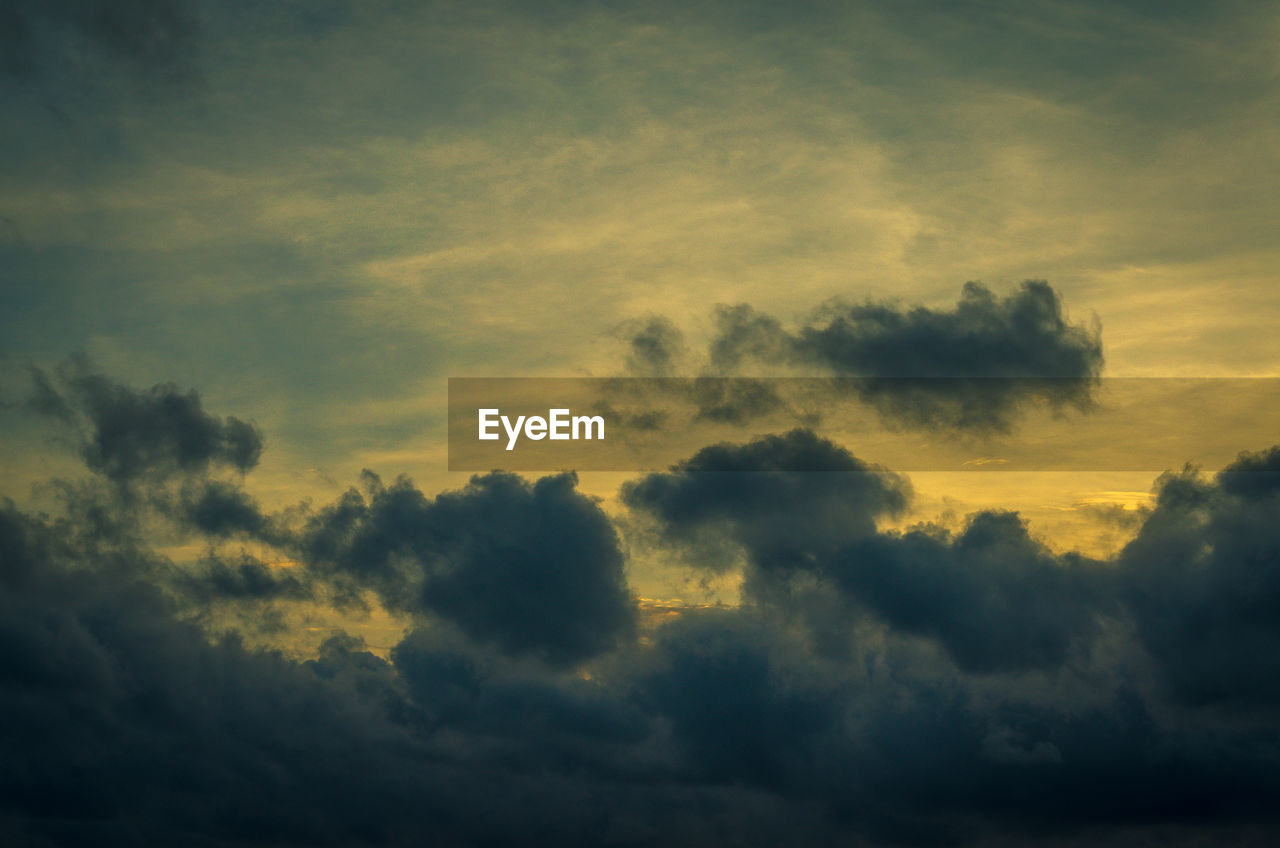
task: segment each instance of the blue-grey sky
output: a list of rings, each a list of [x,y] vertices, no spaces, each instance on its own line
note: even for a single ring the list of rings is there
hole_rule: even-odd
[[[311,465],[359,465],[354,453],[422,449],[415,468],[427,469],[447,375],[604,373],[617,365],[616,325],[651,313],[672,314],[692,338],[707,333],[713,305],[743,301],[791,317],[833,296],[948,304],[966,279],[1005,289],[1030,278],[1050,280],[1077,318],[1101,317],[1109,374],[1274,374],[1280,363],[1274,334],[1277,201],[1277,16],[1272,4],[1007,3],[617,4],[122,4],[101,15],[74,3],[14,8],[3,80],[3,353],[9,361],[51,363],[81,350],[110,372],[142,384],[176,379],[256,419],[281,452],[296,447]]]

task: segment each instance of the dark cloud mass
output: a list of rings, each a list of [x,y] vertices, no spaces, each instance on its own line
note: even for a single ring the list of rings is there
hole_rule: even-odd
[[[165,433],[167,448],[131,461],[150,482],[100,473],[60,485],[60,512],[36,517],[6,502],[0,510],[0,834],[5,844],[396,845],[971,845],[1033,843],[1052,833],[1052,844],[1271,844],[1279,826],[1272,801],[1280,787],[1280,737],[1274,723],[1280,490],[1271,479],[1280,450],[1245,455],[1211,480],[1186,469],[1159,480],[1157,501],[1134,541],[1110,563],[1048,550],[1014,512],[978,512],[957,532],[926,526],[890,531],[881,524],[909,507],[909,481],[805,430],[706,447],[672,469],[624,485],[623,505],[667,533],[666,545],[696,554],[711,542],[738,548],[748,568],[740,606],[687,609],[659,624],[642,626],[626,578],[625,546],[598,503],[578,491],[576,476],[477,475],[463,488],[429,497],[403,477],[388,485],[372,473],[332,504],[266,513],[240,484],[212,477],[213,457],[183,464],[184,425],[206,446],[227,427],[177,388],[139,392],[106,380],[85,389],[45,380],[34,405],[96,432],[93,396],[115,400],[111,445]],[[280,604],[346,604],[373,596],[408,625],[385,659],[339,632],[306,661],[243,643],[241,635],[290,627]],[[162,527],[208,548],[191,564],[172,562],[146,541]],[[236,547],[250,540],[289,562],[274,564]]]
[[[693,537],[705,531],[721,532],[750,550],[758,567],[774,571],[803,566],[815,550],[827,551],[849,540],[874,533],[876,518],[900,512],[907,504],[911,488],[905,479],[853,457],[847,450],[798,428],[782,436],[767,436],[744,445],[721,444],[704,448],[670,472],[654,474],[625,485],[621,497],[631,507],[652,513],[675,537]]]
[[[1142,642],[1159,663],[1160,672],[1177,697],[1189,703],[1275,714],[1280,705],[1280,542],[1280,488],[1277,484],[1280,448],[1257,454],[1243,454],[1210,482],[1189,469],[1162,477],[1155,509],[1119,559],[1127,580],[1126,592]]]
[[[1016,513],[979,513],[958,536],[937,528],[921,527],[902,533],[877,533],[876,520],[902,512],[910,496],[910,485],[896,474],[866,465],[835,444],[798,429],[782,437],[770,436],[741,446],[721,445],[705,449],[671,472],[651,475],[624,488],[624,501],[655,516],[674,536],[706,540],[706,534],[721,534],[744,548],[750,562],[745,591],[758,602],[771,603],[787,596],[788,582],[817,579],[842,600],[857,603],[899,630],[935,638],[961,667],[976,671],[1057,666],[1105,611],[1106,577],[1096,564],[1072,554],[1057,556],[1032,539]]]
[[[180,502],[179,520],[201,533],[216,537],[223,537],[240,533],[251,536],[262,536],[267,530],[269,522],[251,496],[237,486],[221,481],[202,481],[199,485],[186,487],[182,492]]]
[[[214,465],[245,472],[257,465],[263,446],[261,433],[253,425],[234,417],[220,418],[205,413],[199,395],[193,390],[184,392],[173,384],[161,384],[144,391],[130,388],[92,370],[84,360],[73,360],[59,368],[55,380],[38,371],[34,372],[35,390],[31,404],[39,411],[79,425],[84,458],[90,468],[115,481],[126,482],[141,478],[162,478],[184,473],[203,473]]]
[[[577,491],[573,474],[546,477],[531,485],[514,475],[497,473],[475,477],[465,489],[428,499],[405,478],[388,487],[371,474],[366,477],[368,499],[354,490],[311,522],[301,546],[308,556],[335,575],[375,589],[389,609],[432,612],[451,621],[473,637],[497,643],[506,652],[538,656],[555,664],[579,661],[604,650],[629,633],[633,625],[633,608],[623,575],[623,561],[614,527],[595,503]]]
[[[1089,410],[1104,361],[1099,327],[1070,323],[1058,293],[1044,281],[1028,281],[1001,298],[979,283],[966,283],[955,308],[943,310],[886,303],[830,303],[794,329],[746,304],[719,307],[715,313],[716,332],[706,353],[711,374],[730,375],[763,368],[789,367],[837,376],[828,389],[833,398],[850,392],[876,408],[885,421],[893,425],[981,432],[1009,430],[1023,406],[1037,402],[1055,410]],[[722,420],[750,420],[783,407],[781,398],[761,395],[769,388],[763,383],[741,401],[717,404],[700,399],[700,405]],[[669,337],[673,330],[665,320],[652,322],[631,339],[633,350],[662,351],[662,364],[667,374],[676,360],[667,347],[656,343],[660,326]],[[633,373],[650,375],[651,359],[640,363],[634,354],[629,361]]]
[[[791,342],[798,357],[829,366],[838,373],[868,377],[949,378],[1054,378],[1083,379],[1097,376],[1103,362],[1099,332],[1067,322],[1057,293],[1044,281],[1028,281],[1012,294],[999,298],[980,283],[967,283],[955,308],[949,311],[922,308],[902,309],[883,304],[831,305],[820,311],[818,319],[802,327]]]
[[[832,581],[899,630],[934,637],[963,669],[981,671],[1053,667],[1067,660],[1069,650],[1090,634],[1097,618],[1107,612],[1107,580],[1099,565],[1072,554],[1056,556],[1028,535],[1024,522],[1014,513],[981,512],[973,516],[964,531],[954,536],[942,530],[915,529],[902,534],[880,535],[860,540],[837,552],[826,572]]]

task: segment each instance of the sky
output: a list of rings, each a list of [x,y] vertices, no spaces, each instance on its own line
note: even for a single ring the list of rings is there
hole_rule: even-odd
[[[1270,2],[347,2],[211,3],[186,0],[0,2],[0,725],[0,833],[8,844],[383,845],[1009,845],[1274,844],[1280,772],[1280,452],[1275,431],[1280,372],[1280,11]],[[642,399],[665,416],[688,410],[697,428],[652,427],[660,462],[450,469],[449,378],[622,378],[661,390]]]

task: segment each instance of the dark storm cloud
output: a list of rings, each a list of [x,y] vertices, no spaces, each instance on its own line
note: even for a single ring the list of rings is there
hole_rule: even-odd
[[[517,663],[434,627],[411,632],[385,661],[346,635],[327,640],[316,659],[300,663],[229,640],[212,642],[127,564],[102,570],[45,521],[0,509],[0,711],[10,732],[0,733],[0,750],[8,766],[0,777],[0,834],[14,844],[397,845],[582,845],[829,844],[865,838],[896,844],[932,844],[1081,828],[1232,821],[1265,825],[1268,802],[1277,785],[1272,734],[1162,728],[1136,694],[1121,690],[1110,707],[1062,710],[1020,702],[1011,682],[1008,703],[982,703],[962,682],[900,660],[840,665],[819,661],[791,634],[749,609],[692,612],[659,630],[651,646],[624,652],[597,669],[594,681]]]
[[[1118,556],[1127,583],[1126,598],[1134,617],[1141,642],[1158,662],[1162,675],[1177,697],[1189,703],[1274,712],[1280,705],[1280,524],[1279,448],[1241,456],[1210,482],[1189,469],[1162,477],[1155,506],[1135,539]]]
[[[179,608],[124,563],[101,569],[42,520],[0,508],[0,714],[8,731],[0,734],[0,752],[7,766],[0,778],[0,837],[10,844],[382,845],[491,845],[702,844],[716,835],[735,834],[739,844],[776,844],[805,819],[781,799],[730,787],[689,784],[671,766],[651,716],[630,699],[625,685],[611,687],[510,665],[468,641],[454,645],[427,631],[410,634],[387,663],[347,636],[328,640],[316,659],[302,664],[228,640],[213,643],[199,627],[178,620]]]
[[[784,789],[798,782],[839,728],[847,693],[839,682],[825,681],[807,662],[792,640],[757,616],[729,611],[712,611],[684,617],[660,630],[653,666],[637,683],[642,698],[672,724],[676,742],[686,753],[689,765],[702,780],[746,783]]]
[[[911,491],[906,479],[853,457],[848,451],[806,430],[797,429],[780,436],[767,436],[743,445],[722,444],[704,448],[669,472],[652,474],[623,486],[622,499],[627,505],[654,515],[675,537],[694,538],[705,531],[722,532],[748,549],[761,569],[784,570],[798,566],[814,550],[826,551],[859,536],[875,533],[875,518],[899,513],[907,504]]]
[[[76,360],[59,368],[55,380],[37,370],[33,372],[36,386],[31,405],[38,411],[75,422],[81,430],[83,457],[91,469],[115,481],[124,482],[143,478],[160,479],[178,474],[200,474],[218,465],[244,473],[256,466],[262,450],[262,435],[255,426],[232,416],[221,418],[205,413],[199,395],[193,389],[185,392],[173,384],[159,384],[148,390],[133,389],[92,370],[84,360]]]
[[[249,652],[233,640],[212,645],[199,627],[179,622],[165,596],[128,568],[101,569],[64,544],[47,526],[9,510],[0,515],[0,545],[6,553],[0,608],[0,709],[10,730],[0,735],[4,759],[0,828],[9,844],[71,844],[126,845],[140,842],[223,844],[290,842],[329,844],[385,841],[397,826],[386,817],[387,802],[407,810],[405,734],[382,718],[383,705],[360,696],[344,682],[326,684],[303,668],[274,654]],[[346,782],[353,768],[364,775],[360,781]],[[431,815],[432,801],[420,805],[422,815]]]
[[[745,303],[716,309],[716,332],[706,354],[711,374],[729,375],[760,367],[816,368],[839,379],[829,384],[830,399],[851,393],[875,407],[889,424],[982,432],[1008,430],[1025,404],[1043,404],[1053,410],[1089,410],[1104,361],[1099,329],[1069,322],[1058,294],[1044,281],[1030,281],[1000,298],[979,283],[967,283],[955,308],[939,310],[876,302],[827,304],[794,330]],[[723,404],[700,399],[700,406],[722,420],[749,421],[787,406],[764,382],[752,393]],[[652,331],[636,334],[632,344],[652,344]]]
[[[658,632],[649,667],[636,677],[637,698],[671,723],[682,766],[702,780],[740,783],[811,804],[841,841],[868,837],[873,844],[984,844],[992,838],[1022,845],[1047,836],[1088,838],[1122,825],[1132,837],[1150,824],[1189,825],[1228,820],[1268,821],[1268,796],[1280,783],[1280,760],[1255,732],[1163,727],[1139,692],[1122,685],[1097,706],[1053,706],[1021,698],[1016,678],[1006,680],[1003,698],[983,699],[965,678],[951,678],[893,651],[887,656],[863,655],[857,663],[821,662],[775,620],[745,609],[691,613]],[[1195,831],[1170,839],[1194,845]]]
[[[1044,549],[1014,513],[979,513],[954,534],[930,526],[889,533],[876,524],[908,506],[908,481],[802,429],[737,445],[710,445],[670,471],[625,486],[626,505],[651,515],[679,546],[710,534],[744,550],[749,569],[741,607],[689,610],[639,633],[618,540],[606,516],[567,473],[532,482],[498,473],[475,477],[465,488],[429,497],[404,479],[386,486],[374,475],[326,508],[265,515],[247,491],[193,471],[137,491],[100,478],[65,487],[59,515],[36,517],[0,504],[0,718],[0,838],[12,844],[408,845],[1003,844],[1041,839],[1274,842],[1280,735],[1274,724],[1272,576],[1280,559],[1280,490],[1270,482],[1280,450],[1244,455],[1212,481],[1187,472],[1167,476],[1141,534],[1114,563],[1100,564]],[[413,629],[382,659],[345,633],[325,640],[315,658],[301,662],[202,630],[342,589],[375,591],[388,607],[416,615]],[[147,547],[143,530],[157,514],[212,547],[196,564],[179,567]],[[290,554],[291,568],[215,547],[242,538]],[[40,406],[86,415],[65,389],[50,383]],[[845,650],[830,651],[817,639],[819,624],[844,627]],[[1203,704],[1253,708],[1208,714]],[[1153,668],[1165,687],[1144,685]]]
[[[1067,660],[1070,651],[1090,636],[1099,616],[1118,612],[1104,602],[1112,586],[1100,565],[1074,554],[1056,555],[1029,536],[1024,522],[1014,513],[981,512],[971,517],[966,529],[954,536],[940,529],[916,529],[900,534],[880,534],[857,540],[833,557],[822,573],[897,630],[936,639],[961,668],[976,671],[1055,667]]]
[[[576,491],[576,476],[569,474],[543,478],[533,485],[514,475],[496,473],[474,477],[465,489],[428,499],[405,478],[385,487],[373,474],[366,477],[367,499],[354,490],[313,519],[302,545],[307,557],[335,576],[374,589],[390,608],[403,611],[429,611],[451,621],[474,638],[494,643],[509,653],[536,656],[555,664],[572,663],[601,652],[631,631],[635,612],[623,576],[623,559],[613,527],[595,502]]]
[[[1097,376],[1103,363],[1100,339],[1096,331],[1067,322],[1058,294],[1044,281],[1027,281],[1014,293],[999,298],[980,283],[968,282],[953,310],[905,309],[876,303],[830,305],[820,312],[818,319],[802,327],[791,342],[799,358],[828,366],[840,374],[870,377],[954,378],[1057,378],[1088,380]],[[1077,403],[1080,398],[1067,383],[1063,395],[1050,395],[1060,403]]]
[[[250,556],[242,554],[234,559],[207,558],[192,569],[183,569],[174,576],[171,588],[184,600],[206,605],[222,601],[240,601],[301,600],[313,597],[313,585],[302,569],[292,567],[274,568]]]
[[[203,481],[197,486],[184,487],[179,499],[176,515],[179,521],[206,535],[220,537],[242,534],[255,537],[269,535],[270,519],[263,514],[255,500],[241,488],[223,481]]]
[[[903,511],[911,492],[906,480],[858,460],[842,448],[807,431],[795,430],[783,437],[771,436],[742,445],[721,445],[704,449],[671,472],[654,474],[623,487],[624,503],[655,516],[672,536],[707,544],[707,536],[721,534],[744,549],[749,563],[744,592],[756,602],[808,605],[820,600],[811,589],[796,595],[790,584],[797,578],[815,579],[898,630],[935,639],[963,669],[982,671],[1059,666],[1092,633],[1097,617],[1114,611],[1103,602],[1110,586],[1100,565],[1073,554],[1056,555],[1031,538],[1016,513],[980,513],[956,536],[938,528],[920,527],[904,533],[877,532],[876,521]],[[723,560],[707,559],[707,568],[723,567]]]
[[[999,298],[979,283],[967,283],[954,310],[904,309],[884,304],[833,305],[822,310],[818,319],[803,326],[791,339],[792,355],[799,361],[827,367],[839,375],[857,378],[856,391],[866,400],[874,404],[886,418],[915,426],[939,426],[977,430],[1008,430],[1020,406],[1034,400],[1057,410],[1067,407],[1087,410],[1104,361],[1099,331],[1067,323],[1058,294],[1045,282],[1027,281],[1014,293]]]

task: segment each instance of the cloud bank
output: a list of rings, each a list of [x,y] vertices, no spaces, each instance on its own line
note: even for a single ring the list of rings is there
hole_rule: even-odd
[[[503,473],[479,475],[463,488],[428,497],[405,478],[388,485],[372,474],[331,504],[266,515],[240,484],[226,419],[204,412],[197,393],[166,387],[139,392],[98,377],[92,391],[57,390],[91,446],[104,415],[89,397],[162,416],[103,442],[128,446],[177,427],[213,454],[159,438],[157,452],[80,453],[93,477],[66,486],[56,515],[0,509],[0,707],[4,771],[0,831],[14,844],[181,842],[213,845],[584,844],[986,844],[993,840],[1083,842],[1143,840],[1271,842],[1280,772],[1276,728],[1274,585],[1280,585],[1278,449],[1246,455],[1211,479],[1187,468],[1158,480],[1156,503],[1133,541],[1106,563],[1045,548],[1014,512],[977,512],[956,532],[926,525],[891,531],[881,526],[911,501],[910,482],[804,430],[704,448],[674,468],[624,485],[623,505],[667,532],[667,543],[713,572],[726,561],[697,558],[711,543],[737,550],[747,567],[740,606],[688,609],[657,624],[643,624],[626,580],[627,547],[610,520],[569,473],[529,481]],[[247,644],[234,630],[210,630],[200,612],[217,605],[258,612],[280,603],[348,605],[374,599],[403,615],[409,629],[384,659],[340,633],[306,661]],[[146,543],[162,529],[207,542],[209,555],[185,565]],[[288,568],[235,554],[234,540],[265,545],[291,557]]]

